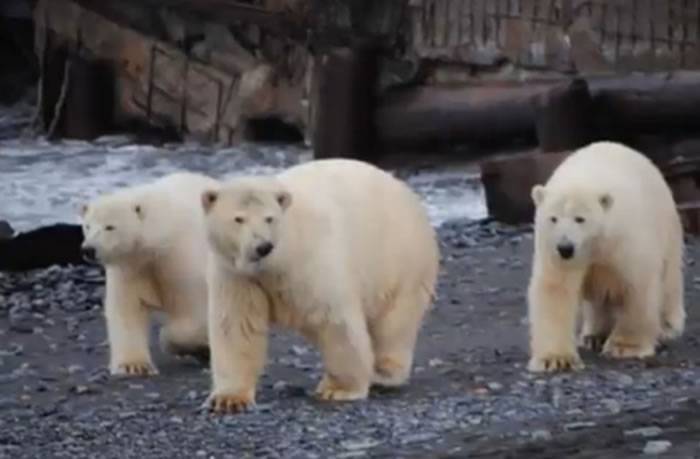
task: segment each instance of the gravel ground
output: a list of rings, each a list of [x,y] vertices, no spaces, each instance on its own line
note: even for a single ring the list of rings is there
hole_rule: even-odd
[[[529,273],[532,244],[530,228],[505,227],[488,221],[449,221],[440,227],[443,261],[438,300],[422,331],[412,384],[397,391],[374,391],[367,401],[351,404],[322,404],[309,397],[320,375],[320,356],[295,335],[279,332],[273,336],[268,368],[260,383],[257,409],[247,414],[217,417],[199,410],[209,388],[209,370],[193,360],[177,359],[153,351],[162,374],[148,379],[112,379],[106,372],[107,349],[101,309],[102,271],[91,267],[56,268],[21,274],[0,274],[0,457],[17,458],[104,458],[385,457],[635,457],[643,453],[665,452],[666,457],[699,457],[700,450],[698,316],[694,308],[700,286],[700,269],[693,263],[700,246],[694,239],[688,242],[687,294],[689,318],[687,334],[647,362],[612,362],[584,353],[587,369],[577,374],[538,376],[524,371],[527,358],[525,289]]]

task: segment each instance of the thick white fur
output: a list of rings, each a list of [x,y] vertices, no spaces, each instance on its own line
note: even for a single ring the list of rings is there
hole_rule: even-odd
[[[157,372],[152,360],[148,345],[150,313],[156,310],[164,313],[166,319],[160,334],[161,348],[177,354],[208,352],[207,315],[206,263],[208,252],[200,195],[203,191],[217,183],[214,179],[198,174],[183,172],[169,175],[147,184],[127,188],[99,197],[84,207],[82,216],[85,239],[83,246],[96,249],[99,262],[105,266],[106,274],[105,312],[110,350],[110,370],[112,374],[152,374]]]
[[[213,388],[207,404],[216,411],[238,411],[254,404],[256,383],[266,360],[267,332],[270,324],[277,324],[297,330],[318,347],[323,357],[325,373],[317,388],[317,395],[324,400],[353,400],[366,398],[371,383],[400,386],[409,379],[416,339],[423,318],[431,303],[439,267],[439,253],[434,232],[419,198],[403,183],[376,167],[354,160],[329,159],[315,161],[294,167],[275,177],[255,177],[241,178],[221,186],[214,193],[215,200],[204,198],[212,250],[209,275],[209,318]],[[275,247],[269,256],[258,262],[249,261],[250,245],[265,240],[273,242]],[[256,209],[240,204],[248,193],[265,203]],[[244,215],[246,219],[240,230],[234,230],[236,215]],[[265,216],[275,219],[274,223],[265,224]]]
[[[685,321],[682,266],[683,238],[682,226],[670,189],[657,168],[643,155],[625,146],[609,142],[597,142],[574,152],[555,171],[545,186],[535,185],[532,193],[536,206],[533,269],[528,292],[531,348],[530,371],[547,371],[583,368],[575,336],[577,309],[582,306],[581,344],[596,350],[601,346],[603,353],[614,358],[641,358],[654,355],[658,340],[682,335]],[[558,255],[556,244],[564,240],[574,244],[577,254],[566,261]],[[576,223],[575,216],[585,216],[585,223]],[[551,219],[557,217],[556,225]]]

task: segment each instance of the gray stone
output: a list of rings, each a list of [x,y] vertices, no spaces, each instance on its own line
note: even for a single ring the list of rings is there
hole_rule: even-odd
[[[548,441],[552,439],[552,435],[550,431],[543,429],[540,430],[532,431],[531,436],[532,440],[539,441]]]
[[[341,442],[341,445],[344,449],[352,451],[361,450],[365,450],[376,446],[382,443],[381,442],[370,438],[358,440],[350,440]]]
[[[662,429],[656,426],[649,426],[625,431],[624,434],[626,436],[639,436],[647,438],[660,436],[659,435],[663,432]]]
[[[657,440],[653,441],[648,441],[643,449],[643,453],[649,455],[656,455],[661,454],[667,452],[671,448],[672,444],[670,441],[664,440]]]
[[[596,426],[596,423],[591,421],[581,421],[579,422],[574,422],[565,424],[564,427],[565,429],[570,431],[574,430],[578,430],[586,428],[588,428]]]

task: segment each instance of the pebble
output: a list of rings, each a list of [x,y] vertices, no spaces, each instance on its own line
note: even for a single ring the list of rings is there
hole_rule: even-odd
[[[496,382],[489,382],[487,385],[490,390],[495,391],[499,391],[503,389],[503,384]]]
[[[439,437],[436,433],[431,433],[425,432],[427,433],[418,433],[402,437],[400,441],[403,444],[407,444],[421,442],[425,442]]]
[[[358,450],[365,450],[376,446],[382,443],[377,440],[371,439],[367,439],[352,441],[352,440],[341,442],[341,445],[344,449],[353,451]]]
[[[67,370],[69,374],[73,374],[81,372],[84,370],[84,367],[80,365],[74,364],[69,366],[68,366]]]
[[[653,441],[648,441],[644,447],[643,453],[649,455],[656,455],[661,454],[667,452],[671,448],[672,444],[670,441],[664,440],[657,440]]]
[[[621,409],[621,403],[618,401],[614,399],[608,399],[610,398],[601,400],[601,405],[605,407],[608,411],[614,414],[616,414],[620,413]]]
[[[531,434],[531,438],[536,441],[548,441],[552,439],[552,435],[550,431],[549,430],[541,429],[542,430],[537,430],[532,432]]]
[[[569,431],[576,430],[593,427],[596,426],[596,423],[591,421],[579,421],[581,422],[576,422],[568,423],[564,425],[564,429]]]
[[[662,432],[662,429],[656,426],[649,426],[625,431],[624,434],[626,436],[639,436],[647,438],[660,436]]]
[[[634,379],[632,376],[625,374],[620,374],[617,376],[617,380],[619,385],[624,387],[632,385],[634,383]]]
[[[77,385],[72,388],[72,390],[75,394],[79,395],[88,393],[92,392],[92,391],[89,386],[83,385]]]

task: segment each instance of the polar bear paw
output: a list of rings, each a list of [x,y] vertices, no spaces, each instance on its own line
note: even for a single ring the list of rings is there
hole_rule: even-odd
[[[595,352],[601,352],[607,339],[608,335],[606,334],[592,334],[588,335],[583,335],[580,340],[580,345],[585,349]]]
[[[368,387],[361,389],[349,389],[341,386],[335,382],[335,379],[325,374],[315,391],[315,395],[321,400],[328,401],[350,401],[366,399],[368,395]]]
[[[637,341],[625,339],[620,337],[611,337],[606,342],[602,352],[603,355],[609,357],[618,359],[633,358],[643,359],[645,358],[655,356],[655,345],[652,343],[641,343]]]
[[[111,374],[117,376],[153,376],[159,374],[157,369],[151,362],[125,362],[113,366],[111,370]]]
[[[548,354],[541,356],[535,356],[531,358],[528,364],[529,371],[536,372],[576,371],[582,370],[585,366],[577,353],[560,353],[558,354]]]
[[[255,402],[254,395],[249,391],[240,391],[235,393],[212,393],[203,404],[203,408],[218,414],[235,414],[245,412],[255,407]]]

